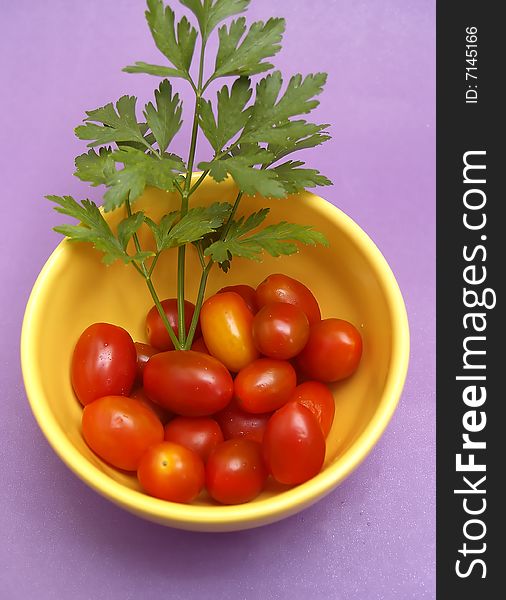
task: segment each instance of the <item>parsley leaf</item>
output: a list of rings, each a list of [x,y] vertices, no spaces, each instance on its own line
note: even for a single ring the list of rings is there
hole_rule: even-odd
[[[156,109],[150,101],[146,106],[144,113],[147,123],[157,142],[161,153],[165,151],[172,140],[181,127],[182,105],[178,94],[172,95],[172,86],[168,80],[163,80],[155,93]]]
[[[267,164],[272,161],[273,155],[265,150],[260,148],[255,148],[254,150],[233,156],[228,156],[222,159],[216,159],[210,162],[203,162],[198,165],[201,170],[209,170],[211,176],[218,182],[222,181],[226,178],[227,173],[231,175],[241,190],[248,194],[253,195],[257,193],[267,197],[282,197],[286,196],[286,191],[282,184],[277,181],[277,174],[272,170],[261,169],[255,168],[255,165],[259,165]]]
[[[135,115],[136,98],[132,96],[123,96],[116,102],[116,110],[112,103],[91,111],[86,111],[87,116],[85,120],[87,124],[77,127],[75,130],[77,137],[84,140],[92,140],[87,146],[92,147],[113,142],[137,142],[142,144],[148,146]],[[102,125],[95,124],[100,122]]]
[[[261,21],[253,23],[246,34],[246,20],[242,17],[231,22],[228,30],[226,26],[219,28],[219,44],[214,73],[210,80],[231,75],[246,76],[260,73],[272,69],[273,65],[267,62],[263,62],[264,59],[275,55],[281,48],[280,44],[285,27],[285,19],[277,18],[271,18],[265,23]]]
[[[138,61],[133,64],[123,68],[122,71],[129,73],[140,73],[163,77],[175,77],[186,78],[187,74],[179,69],[147,63],[142,61]]]
[[[158,251],[168,248],[180,246],[200,240],[206,235],[215,231],[222,226],[231,211],[232,207],[229,203],[215,203],[206,207],[195,207],[190,209],[187,214],[177,221],[179,214],[177,211],[164,216],[158,225],[148,218],[144,219],[153,232]]]
[[[324,72],[306,76],[304,80],[300,74],[293,76],[288,83],[286,91],[279,97],[283,81],[280,71],[276,71],[263,79],[257,84],[255,101],[250,113],[250,117],[240,138],[241,142],[266,142],[281,145],[287,144],[291,141],[311,136],[325,129],[328,125],[317,125],[309,124],[302,120],[294,121],[288,121],[292,117],[310,112],[320,104],[313,97],[321,93],[327,76]]]
[[[216,241],[205,250],[204,254],[211,257],[213,261],[220,263],[228,262],[234,257],[241,257],[258,261],[261,260],[261,255],[264,250],[274,257],[292,254],[298,251],[297,242],[308,245],[322,244],[328,247],[328,242],[323,234],[314,230],[309,226],[285,222],[269,225],[258,231],[254,231],[265,219],[270,209],[263,209],[246,217],[242,217],[232,222],[225,239]]]
[[[189,70],[193,57],[197,35],[196,29],[192,27],[187,18],[183,17],[181,21],[177,24],[177,36],[176,38],[175,18],[175,14],[169,6],[164,7],[163,0],[147,0],[148,9],[145,13],[148,24],[157,47],[185,78],[189,79]]]
[[[100,148],[98,155],[93,148],[88,152],[75,158],[76,171],[74,175],[83,181],[89,182],[94,186],[105,184],[116,172],[114,160],[111,155],[111,148]]]
[[[114,160],[124,164],[124,168],[116,172],[106,183],[109,188],[104,196],[104,210],[110,211],[124,203],[127,197],[132,202],[142,194],[147,184],[164,190],[171,191],[175,189],[174,182],[184,166],[180,158],[173,155],[164,155],[160,158],[152,154],[146,154],[134,148],[124,148],[111,154]]]
[[[103,217],[97,205],[89,200],[83,200],[81,204],[70,196],[53,196],[45,196],[49,200],[57,204],[55,211],[76,218],[81,222],[77,225],[65,225],[54,227],[55,231],[64,235],[72,241],[83,241],[92,243],[95,248],[104,254],[102,261],[106,264],[110,264],[119,259],[125,263],[140,262],[153,255],[153,252],[146,251],[130,255],[126,252],[126,246],[130,238],[140,226],[142,219],[138,215],[143,213],[137,213],[121,222],[118,227],[118,232],[121,232],[121,241],[115,237],[110,227]]]
[[[217,153],[225,146],[227,142],[243,129],[248,119],[250,110],[244,108],[251,98],[252,92],[249,79],[241,77],[236,80],[230,90],[226,85],[217,93],[217,121],[215,120],[211,103],[210,101],[201,103],[200,124],[202,131]]]
[[[288,161],[278,166],[273,168],[283,186],[288,193],[296,193],[309,187],[322,186],[328,186],[333,184],[327,177],[320,174],[317,170],[299,168],[306,163],[299,161]]]
[[[220,22],[229,17],[245,11],[251,0],[216,0],[213,2],[206,0],[202,2],[199,0],[180,0],[181,4],[190,9],[194,14],[198,20],[202,36],[206,42],[210,34]]]
[[[304,139],[293,139],[285,140],[284,144],[280,145],[273,144],[269,144],[267,148],[275,156],[275,160],[278,160],[290,154],[299,150],[306,149],[318,146],[331,139],[331,136],[325,133],[316,133]]]

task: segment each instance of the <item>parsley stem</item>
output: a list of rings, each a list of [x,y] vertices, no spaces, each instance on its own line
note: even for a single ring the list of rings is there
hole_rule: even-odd
[[[200,56],[198,82],[197,86],[191,138],[187,166],[187,171],[184,188],[181,195],[181,218],[187,214],[190,194],[191,190],[191,182],[196,150],[199,123],[200,107],[204,66],[204,61],[206,41],[203,37],[202,42]],[[184,305],[185,295],[185,267],[186,249],[184,245],[178,248],[178,265],[177,288],[178,325],[180,345],[186,349],[185,307]]]
[[[181,347],[176,335],[168,319],[162,306],[157,293],[151,280],[151,274],[158,258],[159,252],[154,258],[151,267],[148,272],[143,260],[139,266],[136,262],[132,263],[141,276],[144,278],[160,316],[176,349],[180,349]],[[138,253],[141,253],[141,245],[137,233],[133,233],[134,244]],[[125,202],[128,217],[132,216],[131,204],[128,196]]]
[[[191,196],[201,184],[207,176],[209,174],[209,170],[206,170],[201,174],[199,178],[193,185],[190,190],[189,195]]]

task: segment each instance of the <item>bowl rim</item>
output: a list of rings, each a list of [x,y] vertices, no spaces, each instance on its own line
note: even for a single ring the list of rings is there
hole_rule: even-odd
[[[233,506],[218,506],[180,504],[158,499],[132,489],[115,480],[88,461],[69,440],[46,402],[40,402],[39,398],[45,398],[40,379],[31,374],[30,366],[33,362],[34,347],[31,343],[31,332],[38,317],[38,298],[68,241],[62,240],[48,258],[35,282],[26,307],[21,334],[21,363],[24,382],[30,406],[38,424],[54,451],[75,474],[97,492],[130,511],[151,520],[177,527],[194,526],[253,526],[275,521],[310,505],[331,491],[358,467],[375,445],[391,419],[402,393],[409,363],[410,339],[407,314],[401,291],[390,267],[381,252],[369,236],[343,211],[319,196],[308,192],[298,195],[302,202],[311,202],[311,207],[332,222],[338,221],[340,229],[353,241],[373,268],[385,297],[392,324],[392,345],[390,367],[378,407],[366,427],[351,446],[337,460],[309,481],[262,500]]]

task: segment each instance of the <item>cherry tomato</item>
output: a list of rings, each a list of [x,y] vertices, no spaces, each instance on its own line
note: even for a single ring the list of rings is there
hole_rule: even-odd
[[[100,398],[85,406],[82,416],[82,430],[84,439],[91,449],[105,461],[118,468],[130,471],[137,470],[142,456],[149,447],[162,441],[164,433],[162,424],[153,412],[139,401],[128,397],[111,395]]]
[[[309,289],[303,284],[297,280],[286,275],[278,274],[272,274],[265,279],[256,289],[256,298],[259,309],[260,308],[273,302],[282,302],[295,305],[301,309],[306,315],[310,324],[318,322],[321,318],[321,312],[317,300]]]
[[[147,363],[144,373],[144,388],[150,399],[174,413],[184,416],[208,416],[224,408],[232,398],[233,390],[233,380],[225,366],[212,356],[190,350],[188,351],[172,351],[156,354]]]
[[[253,338],[256,346],[260,353],[271,358],[284,359],[289,359],[300,353],[304,347],[309,337],[309,322],[304,312],[298,307],[294,305],[280,302],[275,302],[266,305],[255,315],[252,326]]]
[[[310,410],[297,402],[289,402],[273,414],[269,421],[264,435],[263,446],[263,455],[269,471],[278,482],[285,484],[298,484],[307,481],[319,472],[323,464],[325,456],[325,440],[320,426],[316,418]]]
[[[341,380],[353,374],[357,368],[362,354],[362,340],[360,334],[352,324],[344,320],[332,318],[323,320],[311,326],[309,339],[304,349],[297,358],[297,364],[309,378],[325,382],[331,382]]]
[[[148,397],[146,393],[142,387],[135,388],[130,394],[129,397],[133,399],[137,400],[154,412],[155,414],[163,424],[167,423],[172,416],[170,412],[154,402]]]
[[[268,475],[262,457],[261,445],[256,442],[245,439],[236,439],[226,441],[218,445],[210,454],[206,467],[206,487],[212,498],[223,504],[238,504],[250,501],[257,496],[262,490]]]
[[[145,366],[150,357],[159,352],[159,350],[150,345],[139,342],[135,342],[135,346],[137,355],[137,378],[141,383]]]
[[[255,315],[258,310],[256,299],[256,292],[254,288],[248,285],[238,284],[240,285],[236,285],[228,286],[224,287],[217,292],[218,294],[226,292],[234,292],[239,294],[244,300],[250,311]]]
[[[191,350],[198,352],[204,353],[205,354],[209,354],[209,351],[202,337],[197,338],[199,339],[194,339],[191,346]]]
[[[127,331],[120,327],[106,323],[95,323],[87,328],[80,336],[75,347],[72,359],[71,372],[71,379],[73,388],[81,404],[85,405],[103,396],[112,395],[128,395],[133,385],[137,370],[137,357],[134,343]]]
[[[146,331],[149,342],[149,344],[162,351],[171,350],[175,348],[167,330],[161,318],[156,306],[153,306],[148,313],[146,319]],[[177,298],[164,299],[161,303],[168,320],[177,336],[178,334],[178,319]],[[195,308],[191,302],[184,300],[185,312],[185,328],[188,332]],[[200,327],[197,325],[196,336],[200,336]]]
[[[149,448],[142,458],[137,473],[138,479],[143,489],[149,494],[155,497],[173,502],[188,503],[195,499],[203,488],[205,480],[205,469],[201,458],[194,452],[180,445],[165,441]]]
[[[240,295],[234,292],[224,292],[211,297],[203,304],[200,316],[203,337],[209,352],[223,363],[230,371],[237,372],[259,356],[253,340],[251,326],[252,328],[253,315]]]
[[[181,445],[197,453],[205,463],[211,451],[220,443],[224,441],[223,435],[219,425],[214,419],[206,417],[176,417],[165,426],[165,440]]]
[[[310,410],[316,417],[322,429],[324,436],[327,437],[330,431],[334,419],[335,409],[335,403],[333,395],[326,385],[317,381],[307,381],[297,386],[290,400],[298,402]]]
[[[253,414],[244,411],[238,406],[237,402],[234,398],[226,408],[215,415],[215,418],[220,426],[225,439],[246,438],[261,443],[267,423],[272,413]]]
[[[247,412],[258,414],[275,411],[288,401],[296,386],[296,373],[290,362],[273,359],[264,358],[255,360],[239,372],[234,382],[234,393],[240,408]]]

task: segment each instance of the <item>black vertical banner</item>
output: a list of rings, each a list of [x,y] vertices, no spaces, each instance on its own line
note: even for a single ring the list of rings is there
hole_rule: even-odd
[[[437,596],[442,600],[489,599],[503,597],[506,568],[503,564],[503,510],[505,502],[498,489],[505,476],[503,440],[506,436],[504,413],[506,394],[499,375],[506,373],[504,302],[497,289],[506,278],[506,104],[502,91],[506,68],[506,29],[499,15],[503,2],[458,1],[440,0],[437,4],[437,379]]]

